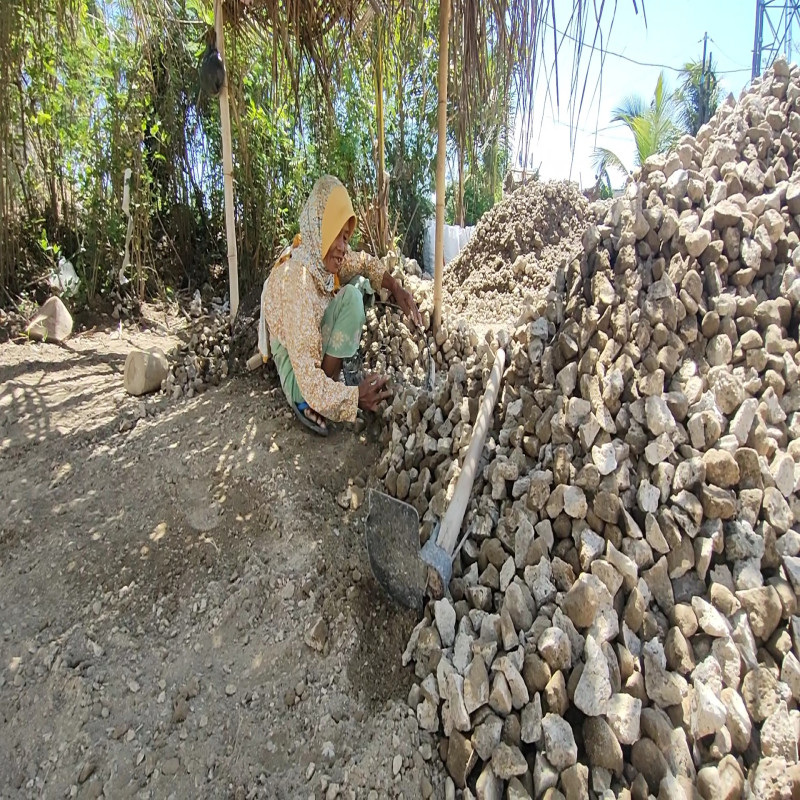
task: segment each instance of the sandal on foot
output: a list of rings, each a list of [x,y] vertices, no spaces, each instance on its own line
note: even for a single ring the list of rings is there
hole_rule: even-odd
[[[305,402],[294,405],[294,410],[297,417],[301,423],[314,432],[321,436],[327,437],[329,432],[327,426],[324,427],[318,424],[308,417],[304,412],[311,407]]]

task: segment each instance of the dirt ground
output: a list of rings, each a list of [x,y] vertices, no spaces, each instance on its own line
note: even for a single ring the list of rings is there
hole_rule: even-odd
[[[348,485],[365,486],[379,454],[374,424],[361,432],[339,425],[328,439],[317,438],[295,423],[269,373],[233,379],[190,400],[173,403],[158,397],[143,402],[125,395],[121,385],[125,356],[131,347],[171,347],[182,333],[180,323],[160,316],[143,327],[100,327],[75,335],[67,346],[28,343],[0,345],[0,797],[163,798],[213,797],[326,798],[444,797],[444,779],[434,740],[420,733],[406,699],[414,677],[401,667],[401,655],[416,618],[386,602],[370,573],[363,541],[364,506],[345,511],[337,501]]]

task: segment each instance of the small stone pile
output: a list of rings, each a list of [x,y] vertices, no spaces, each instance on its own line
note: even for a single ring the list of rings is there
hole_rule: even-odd
[[[735,103],[727,102],[696,138],[684,137],[674,153],[649,159],[627,189],[583,231],[581,253],[558,269],[547,297],[524,302],[513,330],[480,338],[464,326],[446,325],[437,336],[407,336],[389,311],[370,312],[367,360],[404,379],[387,411],[386,449],[377,468],[384,490],[418,508],[426,538],[448,505],[497,347],[505,348],[509,365],[465,521],[471,535],[455,560],[449,598],[429,604],[403,655],[419,679],[408,696],[422,730],[443,733],[441,755],[463,798],[498,798],[787,798],[797,791],[800,682],[800,383],[800,70],[781,59]],[[426,357],[438,369],[434,384],[425,387]]]
[[[13,309],[6,309],[0,308],[0,344],[23,337],[28,325],[28,316]]]
[[[472,237],[456,259],[446,265],[444,279],[447,301],[454,313],[464,315],[472,322],[511,323],[517,318],[527,295],[541,296],[548,288],[556,268],[566,266],[581,250],[581,234],[585,228],[589,206],[576,185],[568,182],[544,182],[534,181],[521,186],[481,218]]]
[[[116,285],[109,293],[108,300],[112,305],[111,315],[114,320],[136,320],[140,318],[141,314],[141,302],[135,292],[128,291]]]
[[[183,397],[190,398],[204,391],[210,386],[216,386],[229,375],[230,325],[229,316],[212,314],[198,320],[193,327],[189,341],[169,352],[170,367],[166,378],[162,384],[162,391],[174,401]]]

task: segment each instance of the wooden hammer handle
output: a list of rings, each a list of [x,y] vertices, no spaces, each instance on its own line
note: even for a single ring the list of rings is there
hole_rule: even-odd
[[[470,497],[479,460],[484,444],[489,425],[497,399],[505,363],[505,351],[500,347],[496,353],[494,363],[478,414],[462,469],[457,481],[455,491],[441,523],[436,543],[452,557],[455,548],[463,519]]]

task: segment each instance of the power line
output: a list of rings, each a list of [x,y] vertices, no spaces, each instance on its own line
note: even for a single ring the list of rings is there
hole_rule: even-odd
[[[739,62],[728,55],[721,47],[713,38],[714,37],[708,36],[709,40],[715,45],[720,53],[728,60],[738,66]],[[751,68],[743,68],[743,71],[749,71]]]
[[[553,118],[551,121],[553,124],[571,128],[576,130],[589,136],[595,136],[601,133],[606,133],[606,138],[622,141],[630,141],[630,137],[625,137],[610,135],[606,131],[618,131],[627,130],[627,126],[622,123],[616,123],[592,129],[585,128],[574,124]]]
[[[555,28],[556,33],[563,37],[575,42],[581,46],[601,53],[619,58],[631,63],[641,66],[657,68],[668,70],[678,73],[682,72],[683,68],[660,63],[646,62],[637,60],[620,53],[601,47],[592,44],[582,40],[568,33]],[[718,75],[727,74],[732,74],[751,71],[749,69],[739,69],[718,71]],[[545,22],[546,27],[553,29],[552,23]]]

